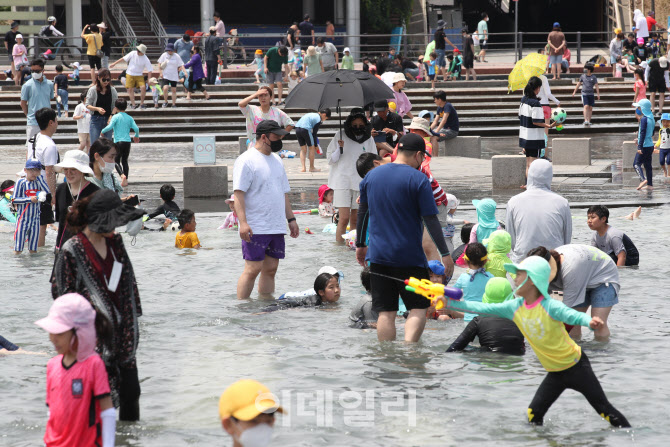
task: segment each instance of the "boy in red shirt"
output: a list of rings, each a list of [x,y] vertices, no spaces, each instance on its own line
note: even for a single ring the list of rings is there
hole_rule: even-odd
[[[47,317],[34,323],[49,332],[49,337],[59,355],[51,359],[47,365],[47,387],[46,402],[49,409],[49,416],[44,441],[46,447],[87,446],[113,447],[115,440],[116,413],[111,400],[108,378],[103,359],[95,352],[96,340],[96,312],[88,301],[79,294],[72,293],[56,298]]]

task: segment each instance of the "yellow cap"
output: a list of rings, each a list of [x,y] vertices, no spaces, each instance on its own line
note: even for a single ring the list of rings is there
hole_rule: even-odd
[[[283,409],[279,405],[278,401],[266,386],[254,380],[248,379],[244,379],[238,381],[231,385],[222,393],[219,403],[219,414],[221,419],[227,418],[232,416],[241,421],[250,421],[262,413],[271,413],[275,411],[283,413]]]

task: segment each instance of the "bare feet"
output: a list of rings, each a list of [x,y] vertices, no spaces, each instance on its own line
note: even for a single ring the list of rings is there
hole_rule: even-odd
[[[624,219],[630,220],[634,220],[634,213],[630,213],[630,214],[625,216]]]
[[[643,189],[650,191],[654,189],[653,187],[654,186],[648,185]]]
[[[308,170],[311,172],[320,172],[321,170],[314,167],[312,167]]]
[[[634,218],[639,219],[641,212],[642,208],[641,206],[637,208],[632,214]]]
[[[301,170],[299,171],[303,173],[306,172],[306,167],[305,169],[304,167],[300,169]]]
[[[527,185],[522,185],[521,184],[520,189],[525,189],[523,190],[527,189]]]
[[[636,189],[639,190],[641,190],[646,184],[647,186],[647,180],[643,180],[645,181],[642,181]]]

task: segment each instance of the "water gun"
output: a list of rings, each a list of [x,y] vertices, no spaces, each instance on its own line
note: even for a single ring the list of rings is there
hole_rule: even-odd
[[[426,279],[420,280],[411,276],[410,278],[404,281],[406,290],[423,296],[429,299],[433,302],[439,297],[444,296],[451,299],[460,300],[463,295],[463,290],[446,286],[442,285],[444,284],[434,283]],[[435,305],[436,310],[441,310],[444,306],[443,301],[438,301]]]
[[[305,233],[308,234],[315,234],[308,228],[310,227],[306,227],[305,229]]]
[[[314,215],[319,213],[319,212],[318,208],[315,209],[298,211],[294,211],[293,214],[310,214]]]

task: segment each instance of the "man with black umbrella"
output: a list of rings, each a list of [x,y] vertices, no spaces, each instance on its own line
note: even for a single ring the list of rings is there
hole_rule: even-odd
[[[402,297],[409,314],[405,326],[405,342],[416,342],[420,339],[426,323],[426,310],[431,304],[427,298],[405,290],[404,280],[411,278],[429,279],[428,265],[422,246],[424,224],[442,257],[446,276],[450,278],[453,273],[454,265],[444,238],[438,217],[438,213],[430,183],[425,175],[419,171],[424,159],[429,156],[424,139],[416,134],[407,134],[401,138],[398,144],[398,155],[395,161],[376,168],[368,173],[360,184],[360,202],[358,214],[356,259],[363,267],[370,261],[371,291],[374,311],[378,311],[377,332],[379,341],[393,341],[396,337],[395,319],[398,309],[398,296]],[[366,244],[366,236],[369,232],[369,244]]]

